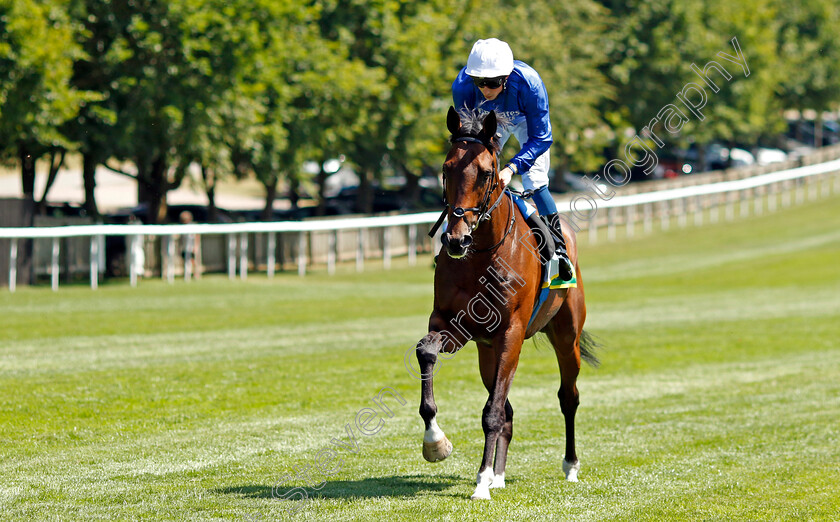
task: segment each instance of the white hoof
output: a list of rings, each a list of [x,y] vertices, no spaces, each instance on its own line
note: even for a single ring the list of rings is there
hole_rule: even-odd
[[[471,498],[473,500],[490,500],[490,493],[489,489],[494,479],[494,474],[492,468],[488,468],[478,473],[477,478],[477,486]]]
[[[505,474],[503,473],[499,475],[495,475],[492,482],[489,487],[491,489],[500,489],[505,488]]]
[[[578,482],[578,473],[580,469],[580,464],[577,460],[573,463],[570,462],[564,459],[562,466],[567,481],[572,482]]]

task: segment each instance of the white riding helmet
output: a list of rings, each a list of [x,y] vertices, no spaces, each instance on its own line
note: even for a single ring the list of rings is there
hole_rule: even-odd
[[[466,74],[473,77],[488,78],[492,78],[509,75],[513,71],[514,65],[514,61],[513,54],[508,44],[495,38],[489,38],[491,39],[479,40],[473,46],[467,61]]]

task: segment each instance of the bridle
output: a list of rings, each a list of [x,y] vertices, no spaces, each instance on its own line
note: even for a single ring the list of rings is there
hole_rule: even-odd
[[[478,213],[478,217],[471,227],[471,233],[476,230],[482,221],[489,221],[492,213],[501,203],[506,191],[502,191],[496,200],[490,206],[489,201],[492,194],[500,184],[498,176],[499,167],[498,163],[499,159],[489,144],[476,137],[468,135],[464,135],[453,138],[452,142],[479,143],[493,154],[493,168],[492,175],[493,183],[487,188],[479,206],[466,208],[458,207],[452,207],[448,201],[446,186],[446,174],[443,172],[443,199],[445,207],[440,216],[429,232],[429,237],[434,237],[451,207],[453,216],[457,218],[464,218],[467,212]],[[510,206],[510,223],[501,240],[495,245],[486,249],[476,250],[483,251],[495,249],[502,243],[513,228],[514,218],[512,200],[509,196]]]

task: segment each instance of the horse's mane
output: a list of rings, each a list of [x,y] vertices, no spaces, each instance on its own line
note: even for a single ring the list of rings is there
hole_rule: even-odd
[[[484,118],[490,113],[479,109],[471,109],[463,107],[457,111],[459,115],[461,123],[460,134],[450,136],[450,142],[453,142],[456,137],[463,136],[478,136],[483,127]],[[499,113],[496,113],[497,121],[497,129],[506,126],[510,121]],[[501,148],[498,132],[491,140],[494,153],[498,153]]]

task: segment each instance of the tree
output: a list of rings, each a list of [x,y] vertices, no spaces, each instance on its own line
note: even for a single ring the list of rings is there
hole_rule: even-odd
[[[297,200],[297,187],[302,180],[300,166],[305,159],[321,158],[340,149],[343,143],[353,140],[358,113],[353,101],[362,90],[375,89],[375,82],[364,65],[348,56],[348,50],[339,43],[322,38],[315,22],[319,15],[318,7],[291,2],[287,4],[266,1],[262,8],[251,13],[259,36],[252,51],[255,59],[243,61],[237,86],[244,95],[246,110],[240,110],[230,123],[232,143],[232,158],[240,176],[252,173],[265,186],[266,196],[263,217],[270,220],[280,181],[286,180],[293,189],[293,205]]]
[[[785,65],[778,55],[775,43],[778,39],[779,21],[777,8],[764,0],[753,0],[742,2],[731,2],[724,0],[710,0],[706,5],[705,18],[710,21],[709,28],[713,36],[709,38],[706,53],[696,64],[702,69],[707,60],[714,59],[723,65],[732,77],[728,80],[714,75],[720,91],[716,93],[707,88],[709,100],[704,110],[705,120],[694,120],[685,128],[701,145],[716,140],[724,141],[731,147],[738,145],[753,147],[764,137],[776,134],[783,129],[782,108],[777,95],[780,83],[787,73]],[[739,49],[745,63],[741,65],[725,59],[720,52],[736,57]],[[703,84],[695,73],[694,81]]]
[[[607,10],[597,2],[587,0],[572,3],[538,0],[528,3],[499,2],[490,5],[486,16],[477,22],[486,26],[486,34],[496,35],[510,44],[515,58],[525,61],[536,69],[544,81],[549,97],[554,144],[551,149],[554,169],[561,173],[570,169],[590,171],[599,167],[603,160],[603,149],[607,142],[608,128],[601,111],[603,105],[613,98],[615,90],[602,70],[607,63],[608,55],[604,52],[612,37],[606,30],[610,21]],[[562,176],[555,176],[552,188],[560,188]],[[461,64],[465,63],[469,46],[462,50]],[[473,40],[466,42],[471,47]]]
[[[387,1],[373,2],[354,0],[347,2],[321,2],[322,15],[319,20],[322,34],[327,39],[339,42],[350,50],[350,56],[359,60],[371,71],[381,76],[381,80],[369,90],[362,91],[353,101],[360,138],[347,143],[347,157],[358,167],[360,182],[357,211],[368,212],[372,210],[372,183],[381,175],[384,165],[390,165],[398,171],[409,176],[417,176],[412,170],[428,162],[429,156],[441,160],[442,124],[451,82],[454,77],[453,59],[461,33],[478,4],[472,0],[449,2],[437,0],[431,2]]]
[[[20,163],[24,198],[35,203],[36,161],[46,154],[50,154],[49,178],[43,195],[38,203],[42,209],[49,189],[63,161],[65,152],[76,145],[60,131],[62,125],[76,116],[81,105],[93,98],[92,94],[70,87],[73,61],[81,56],[81,50],[74,40],[75,26],[66,15],[60,2],[49,0],[5,0],[0,3],[0,153],[3,157],[16,156]]]
[[[840,11],[833,0],[796,0],[792,2],[778,3],[777,11],[781,22],[778,38],[778,54],[784,63],[785,74],[781,82],[779,95],[783,109],[797,109],[801,113],[807,109],[817,111],[817,124],[815,128],[815,146],[821,146],[822,112],[835,109],[840,103],[840,77],[837,73],[837,65],[840,61],[840,42],[836,34],[840,21]]]
[[[243,47],[247,47],[247,36],[240,31],[229,31],[238,19],[237,5],[213,0],[184,0],[176,2],[153,0],[118,0],[108,4],[86,1],[83,8],[76,6],[87,22],[87,30],[82,40],[84,47],[96,49],[89,60],[79,64],[77,81],[87,81],[103,92],[103,100],[87,113],[76,132],[87,135],[85,151],[93,157],[88,164],[103,162],[111,169],[136,179],[138,183],[138,201],[147,205],[151,223],[165,220],[167,194],[181,184],[187,174],[189,165],[201,156],[201,138],[206,137],[207,121],[215,123],[213,109],[222,105],[227,98]],[[108,163],[108,157],[131,161],[135,170],[131,172]]]
[[[616,37],[610,52],[610,64],[606,70],[619,89],[616,101],[607,109],[617,115],[616,127],[624,118],[637,135],[643,136],[645,127],[660,126],[649,146],[664,147],[667,143],[683,147],[693,142],[698,145],[702,166],[704,146],[715,139],[731,143],[755,143],[761,135],[778,128],[779,111],[773,95],[778,83],[781,69],[772,47],[776,32],[775,10],[764,0],[751,0],[735,3],[722,0],[695,2],[636,0],[631,2],[608,2],[615,20],[613,31]],[[736,64],[721,58],[719,51],[736,56],[732,37],[745,55],[749,75]],[[706,105],[695,113],[676,98],[680,94],[701,103],[700,93],[691,89],[694,84],[702,87]],[[662,130],[669,103],[680,110],[675,132]],[[713,68],[707,72],[718,91],[706,84],[699,74],[712,60],[723,66],[726,76]],[[622,150],[631,137],[619,132],[618,150]]]

